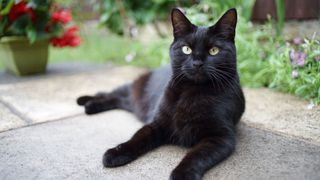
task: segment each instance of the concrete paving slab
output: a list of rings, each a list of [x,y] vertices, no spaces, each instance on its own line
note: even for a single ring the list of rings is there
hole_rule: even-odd
[[[131,67],[111,68],[108,66],[104,66],[92,68],[89,64],[87,69],[76,67],[72,67],[69,74],[66,68],[66,72],[56,71],[54,66],[52,70],[49,69],[48,75],[43,75],[27,77],[23,77],[22,80],[18,78],[12,77],[10,81],[0,78],[3,81],[0,84],[0,101],[10,105],[18,112],[34,123],[44,122],[59,119],[76,115],[83,112],[82,108],[78,107],[75,103],[77,97],[84,94],[93,94],[99,91],[109,91],[118,86],[131,81],[144,71],[143,69]],[[78,69],[78,71],[72,70],[74,69]],[[92,69],[96,69],[93,72]]]
[[[0,73],[0,85],[3,84],[11,84],[21,82],[31,81],[41,79],[45,79],[56,76],[63,76],[87,72],[93,72],[95,71],[114,67],[110,64],[85,63],[73,62],[65,62],[63,63],[53,64],[49,64],[47,68],[47,70],[45,74],[36,74],[28,76],[22,76],[18,77],[13,75],[9,73],[5,70],[1,70]]]
[[[27,120],[27,124],[31,124],[61,119],[77,115],[82,113],[83,109],[75,104],[75,99],[79,96],[85,94],[93,94],[99,91],[110,91],[116,87],[132,80],[145,71],[144,69],[131,67],[113,67],[109,65],[98,65],[74,63],[69,64],[50,65],[47,75],[41,75],[18,78],[2,72],[0,79],[0,102],[7,104]],[[244,90],[247,102],[247,107],[246,112],[242,121],[253,127],[264,129],[291,136],[297,137],[320,144],[320,107],[316,107],[312,109],[307,109],[308,102],[293,96],[277,92],[267,89],[251,89],[245,88]],[[0,124],[0,129],[9,129],[19,127],[10,122],[10,114],[9,117],[2,117],[2,119],[8,119],[8,122]],[[11,123],[13,127],[8,127]]]
[[[263,88],[259,89],[253,89],[245,88],[246,104],[246,111],[242,120],[244,122],[253,127],[255,127],[270,130],[274,132],[297,137],[320,144],[320,107],[316,106],[309,110],[308,106],[309,102],[303,100],[297,97],[290,95]]]
[[[0,103],[0,132],[4,131],[21,127],[27,125],[27,123],[14,114],[13,113],[10,109],[3,104]]]
[[[178,163],[188,150],[171,146],[162,147],[142,157],[128,165],[122,167],[111,169],[102,168],[101,159],[104,151],[128,139],[142,124],[130,114],[119,110],[115,110],[92,116],[80,116],[59,121],[36,125],[0,133],[0,179],[10,180],[23,179],[77,179],[140,180],[148,180],[152,179],[163,180],[168,179],[170,172]],[[256,179],[286,179],[290,180],[301,179],[313,180],[320,179],[320,146],[316,145],[270,132],[249,127],[242,123],[238,129],[238,144],[235,153],[228,159],[213,169],[205,176],[204,180],[215,179],[235,179],[239,180]]]
[[[30,124],[55,120],[77,115],[82,113],[83,109],[75,104],[75,99],[79,96],[85,94],[93,94],[99,91],[110,91],[116,87],[132,80],[145,71],[144,69],[131,67],[113,67],[109,65],[76,64],[61,64],[50,66],[46,75],[41,75],[18,78],[2,72],[0,79],[0,102],[8,105],[22,116]],[[251,89],[245,88],[244,90],[247,102],[247,107],[246,112],[242,121],[253,127],[265,129],[279,133],[300,138],[320,144],[320,107],[316,107],[312,109],[307,109],[308,102],[293,96],[277,92],[267,89]],[[16,116],[8,114],[9,117],[1,117],[9,122],[0,124],[0,129],[9,129],[19,127],[10,122],[11,116]],[[8,127],[11,123],[13,127]]]

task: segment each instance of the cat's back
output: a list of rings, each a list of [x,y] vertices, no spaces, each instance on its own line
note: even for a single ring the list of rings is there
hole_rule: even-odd
[[[133,82],[132,87],[131,95],[133,102],[133,106],[134,112],[139,118],[145,122],[148,122],[153,116],[156,108],[160,102],[160,100],[164,93],[166,86],[169,81],[171,77],[172,73],[171,67],[168,65],[166,65],[161,67],[142,75],[137,79]]]
[[[170,66],[168,65],[166,65],[152,71],[149,79],[146,85],[146,90],[145,88],[147,95],[151,98],[157,98],[157,96],[164,92],[165,88],[171,77],[172,72]]]

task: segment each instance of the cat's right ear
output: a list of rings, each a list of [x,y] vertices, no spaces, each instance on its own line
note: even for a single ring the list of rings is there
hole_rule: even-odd
[[[175,8],[174,8],[171,13],[171,18],[173,29],[174,38],[183,36],[193,32],[195,29],[195,25],[192,24],[187,18],[179,9]]]
[[[214,34],[216,34],[223,37],[231,40],[234,41],[235,35],[236,26],[237,22],[237,12],[235,8],[234,8],[227,10],[218,21],[215,25],[210,27],[211,31]]]

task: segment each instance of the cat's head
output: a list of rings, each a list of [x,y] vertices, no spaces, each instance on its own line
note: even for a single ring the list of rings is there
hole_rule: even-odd
[[[234,43],[236,25],[237,21],[237,14],[236,9],[231,9],[225,12],[225,13],[214,25],[207,27],[199,27],[191,23],[183,13],[178,9],[173,9],[171,15],[173,30],[174,40],[170,48],[170,54],[173,73],[176,78],[185,79],[197,83],[214,82],[216,85],[228,83],[227,81],[237,76],[236,65],[236,51]]]

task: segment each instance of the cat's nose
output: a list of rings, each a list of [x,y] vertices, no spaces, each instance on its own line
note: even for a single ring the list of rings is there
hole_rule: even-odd
[[[202,67],[204,63],[202,61],[196,60],[197,61],[193,61],[193,67],[198,68]]]

